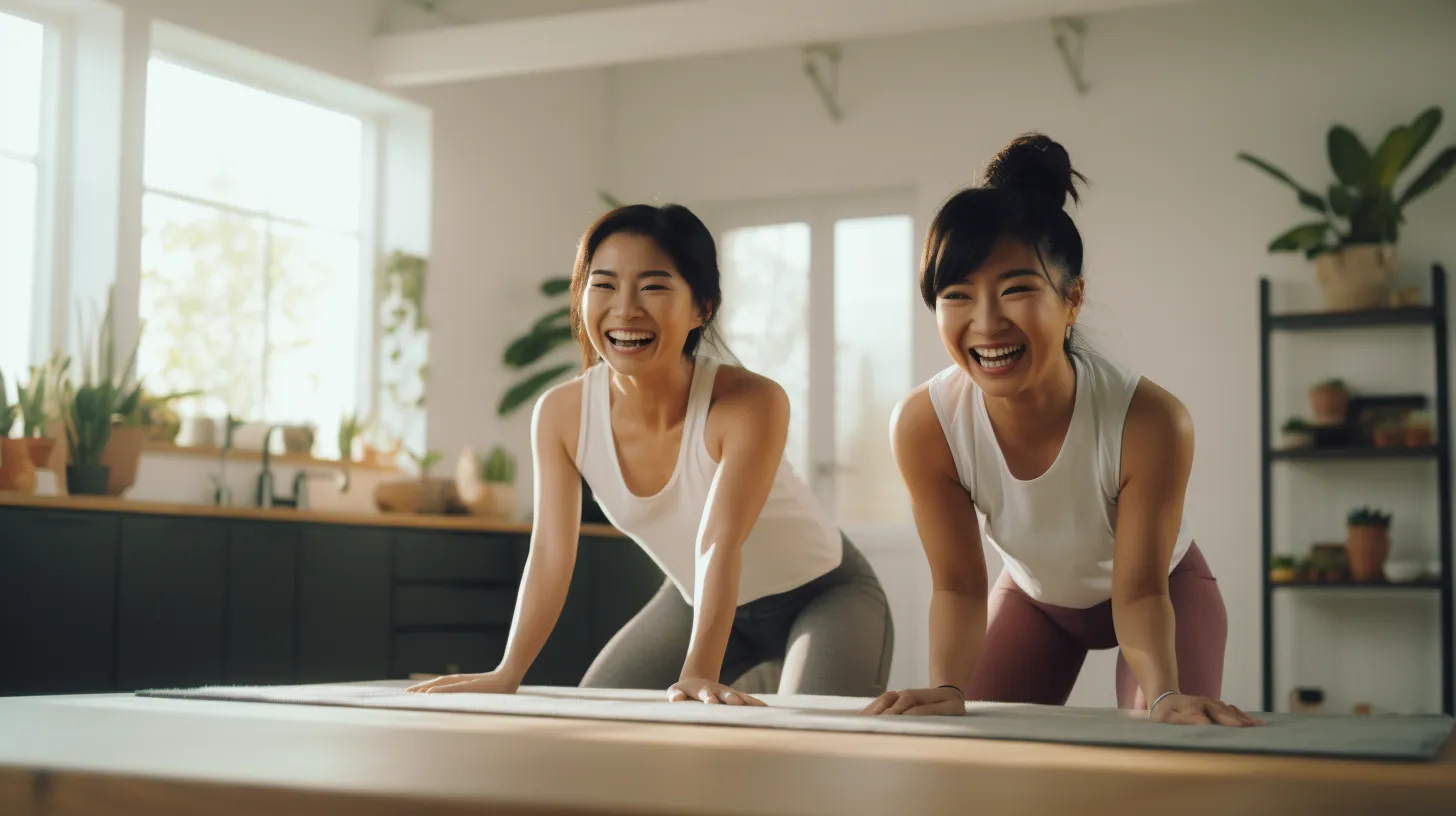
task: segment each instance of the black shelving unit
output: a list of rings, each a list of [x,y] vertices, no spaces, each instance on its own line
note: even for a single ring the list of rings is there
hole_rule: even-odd
[[[1453,665],[1453,584],[1451,451],[1446,272],[1439,263],[1431,269],[1431,305],[1424,306],[1374,309],[1352,312],[1271,313],[1270,282],[1266,277],[1260,281],[1260,393],[1262,537],[1262,699],[1264,711],[1274,711],[1274,670],[1273,593],[1355,591],[1439,592],[1443,713],[1456,714],[1453,687],[1456,669]],[[1273,519],[1272,482],[1274,465],[1279,462],[1377,461],[1397,459],[1432,460],[1436,463],[1439,512],[1438,548],[1441,571],[1438,581],[1407,584],[1352,583],[1328,584],[1272,583],[1269,568],[1273,554]],[[1275,450],[1272,444],[1273,418],[1271,414],[1271,337],[1274,332],[1324,331],[1396,326],[1429,327],[1435,347],[1434,427],[1436,444],[1417,448],[1340,447]]]

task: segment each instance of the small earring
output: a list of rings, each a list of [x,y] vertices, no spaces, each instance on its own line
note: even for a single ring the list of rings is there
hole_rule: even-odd
[[[1065,335],[1065,339],[1070,340],[1072,333],[1073,327],[1069,324],[1066,329]]]

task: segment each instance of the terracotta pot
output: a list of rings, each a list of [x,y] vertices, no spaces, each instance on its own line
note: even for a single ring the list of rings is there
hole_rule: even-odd
[[[511,483],[499,483],[483,482],[474,501],[465,503],[472,515],[498,520],[508,520],[514,517],[516,509],[516,494],[515,485]]]
[[[1310,389],[1309,396],[1315,424],[1323,426],[1337,426],[1345,423],[1348,415],[1349,393],[1344,387],[1329,385],[1320,385]]]
[[[1336,252],[1319,255],[1315,258],[1316,275],[1323,292],[1327,308],[1332,311],[1352,311],[1384,307],[1389,301],[1390,281],[1396,268],[1397,254],[1395,246],[1374,244],[1348,246]]]
[[[26,439],[0,438],[0,490],[13,491],[29,494],[36,491],[36,468],[32,460]]]
[[[1351,575],[1354,580],[1363,582],[1383,580],[1383,567],[1390,549],[1389,532],[1387,527],[1371,525],[1353,525],[1348,527],[1347,536],[1347,556]]]
[[[1378,429],[1373,432],[1372,436],[1375,446],[1384,448],[1401,446],[1405,442],[1406,434],[1402,429],[1396,428],[1394,429]]]
[[[129,427],[113,425],[109,441],[102,454],[99,464],[110,468],[106,494],[112,496],[119,496],[135,482],[145,436],[145,429],[141,427]]]
[[[1420,447],[1433,445],[1434,439],[1432,429],[1428,426],[1419,425],[1407,427],[1404,432],[1404,439],[1405,445],[1412,447]]]
[[[53,451],[57,444],[57,440],[53,438],[29,438],[25,440],[32,461],[36,468],[47,468]]]

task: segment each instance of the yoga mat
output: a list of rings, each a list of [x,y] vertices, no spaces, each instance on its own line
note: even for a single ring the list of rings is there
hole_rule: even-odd
[[[1430,760],[1440,752],[1456,721],[1442,715],[1308,716],[1261,714],[1267,725],[1249,728],[1171,725],[1148,722],[1143,715],[1114,709],[968,702],[966,717],[870,717],[856,714],[869,699],[790,695],[760,695],[770,708],[666,702],[664,691],[608,690],[524,686],[516,695],[406,693],[407,681],[385,681],[371,683],[280,686],[222,686],[138,691],[139,696],[189,699],[648,722],[1049,742],[1138,748],[1386,760]]]

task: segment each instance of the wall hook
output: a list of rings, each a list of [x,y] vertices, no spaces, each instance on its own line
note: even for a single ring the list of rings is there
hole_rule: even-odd
[[[824,104],[831,119],[836,122],[842,120],[843,114],[839,104],[838,95],[839,64],[841,55],[839,45],[811,45],[804,48],[804,70]]]
[[[1054,42],[1061,56],[1078,94],[1085,95],[1088,91],[1088,86],[1083,74],[1084,58],[1084,39],[1087,29],[1086,19],[1076,17],[1057,17],[1050,20],[1054,36]]]

